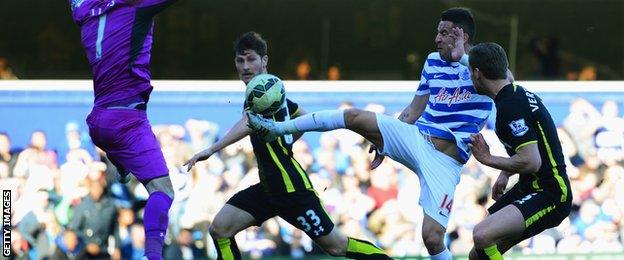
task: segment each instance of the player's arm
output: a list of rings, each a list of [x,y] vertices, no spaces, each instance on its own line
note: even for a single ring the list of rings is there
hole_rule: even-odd
[[[533,142],[530,141],[517,149],[516,154],[509,158],[491,155],[489,149],[489,147],[481,134],[473,134],[471,137],[471,143],[468,145],[471,147],[473,154],[478,161],[488,166],[505,171],[508,177],[514,173],[526,174],[527,173],[534,173],[538,171],[541,166],[541,159],[537,143],[537,141]]]
[[[469,56],[466,52],[464,44],[466,39],[467,35],[464,35],[463,29],[458,27],[453,27],[451,35],[455,40],[454,45],[451,54],[452,59],[469,68]],[[507,78],[510,82],[514,82],[514,77],[511,71],[507,68]]]
[[[252,131],[247,125],[247,117],[245,113],[244,113],[242,118],[231,128],[224,137],[206,149],[196,154],[190,159],[184,163],[184,167],[188,165],[187,170],[188,172],[193,167],[196,162],[205,160],[215,153],[228,146],[240,140],[248,135],[252,133]]]
[[[451,35],[455,40],[454,45],[451,54],[452,59],[469,68],[469,56],[466,52],[464,44],[466,39],[467,35],[464,34],[463,29],[458,27],[453,27]],[[507,78],[510,82],[514,82],[514,77],[511,71],[507,68]]]
[[[303,109],[301,107],[297,107],[297,110],[291,115],[292,119],[294,119],[300,116],[307,114],[307,112]],[[304,132],[299,132],[294,134],[293,135],[293,142],[296,141],[302,137],[303,133]]]
[[[409,124],[413,124],[422,114],[425,109],[427,103],[429,99],[429,94],[420,95],[416,94],[409,105],[403,110],[399,116],[399,120],[405,122]]]
[[[498,177],[492,186],[492,192],[491,190],[492,198],[496,201],[503,196],[502,195],[506,192],[505,191],[509,180],[509,177],[513,175],[515,173],[511,173],[506,171],[501,171]]]
[[[291,119],[294,119],[301,116],[306,114],[307,112],[303,109],[296,103],[290,100],[291,99],[286,99],[286,104],[288,108],[288,111],[291,111],[290,115]],[[298,133],[293,134],[293,142],[296,141],[302,137],[303,133],[300,132]]]
[[[415,95],[411,102],[400,114],[398,119],[403,122],[410,124],[413,124],[422,114],[426,107],[429,97],[430,93],[428,81],[428,77],[426,72],[428,64],[425,60],[421,74],[421,79]],[[377,149],[374,145],[370,145],[369,153],[375,152],[374,157],[370,164],[370,170],[377,168],[383,161],[385,157],[378,153]]]
[[[537,130],[534,126],[534,121],[532,117],[527,100],[515,99],[506,101],[505,105],[498,107],[497,116],[496,120],[498,121],[496,130],[502,141],[508,144],[516,153],[509,158],[496,156],[491,155],[487,144],[481,134],[471,135],[471,144],[469,144],[473,154],[477,160],[484,164],[494,168],[513,173],[534,173],[538,171],[541,166],[541,158],[538,147]]]
[[[421,78],[418,87],[414,96],[411,102],[400,114],[398,119],[403,122],[410,124],[413,124],[422,114],[425,109],[428,102],[430,96],[429,81],[430,76],[426,71],[430,71],[427,60],[425,61],[421,73]]]
[[[429,97],[428,88],[428,84],[425,91],[422,90],[423,86],[423,83],[421,79],[421,84],[418,91],[409,105],[403,110],[399,116],[399,120],[409,124],[413,124],[422,114],[426,106]],[[385,157],[378,153],[377,149],[374,145],[370,145],[369,153],[375,152],[374,157],[369,166],[371,170],[377,168],[383,161]]]

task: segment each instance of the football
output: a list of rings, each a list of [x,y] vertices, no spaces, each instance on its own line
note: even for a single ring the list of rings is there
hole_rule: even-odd
[[[285,101],[285,90],[282,81],[276,76],[269,74],[261,74],[254,77],[246,86],[246,91],[245,108],[250,110],[255,113],[266,116],[268,115],[272,115],[281,109]]]

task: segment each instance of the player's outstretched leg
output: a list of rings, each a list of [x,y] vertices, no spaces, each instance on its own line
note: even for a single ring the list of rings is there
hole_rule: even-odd
[[[341,128],[345,128],[344,110],[327,110],[325,111],[319,111],[304,115],[292,120],[287,120],[282,122],[278,122],[268,119],[266,119],[254,113],[248,112],[248,126],[260,134],[265,135],[265,140],[270,141],[278,136],[302,132],[315,131],[319,131],[323,132]]]
[[[356,109],[349,109],[345,110],[327,110],[314,112],[300,116],[294,119],[281,122],[277,122],[272,120],[263,118],[255,113],[247,112],[248,120],[248,126],[256,132],[264,137],[265,141],[273,141],[279,136],[288,134],[309,132],[311,131],[322,132],[345,128],[353,131],[361,135],[378,147],[383,147],[383,140],[377,124],[377,115],[373,112]]]
[[[145,186],[150,195],[149,196],[145,208],[144,218],[145,236],[145,256],[150,260],[162,260],[162,251],[164,244],[164,240],[169,221],[168,212],[171,206],[174,196],[174,191],[169,176],[165,176],[150,180]]]

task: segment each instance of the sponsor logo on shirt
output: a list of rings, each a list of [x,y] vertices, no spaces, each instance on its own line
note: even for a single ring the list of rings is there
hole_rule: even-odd
[[[444,86],[436,95],[434,98],[434,104],[441,103],[446,103],[450,107],[452,104],[457,103],[470,99],[471,95],[471,93],[465,89],[461,90],[460,88],[454,88],[456,89],[452,93],[448,92],[446,88]]]

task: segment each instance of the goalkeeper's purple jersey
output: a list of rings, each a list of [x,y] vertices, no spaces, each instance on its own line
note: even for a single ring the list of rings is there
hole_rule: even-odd
[[[151,75],[149,65],[150,61],[153,29],[153,17],[177,0],[69,0],[73,19],[81,27],[81,40],[92,68],[95,100],[95,106],[99,107],[112,102],[127,99],[152,88],[150,83]]]

